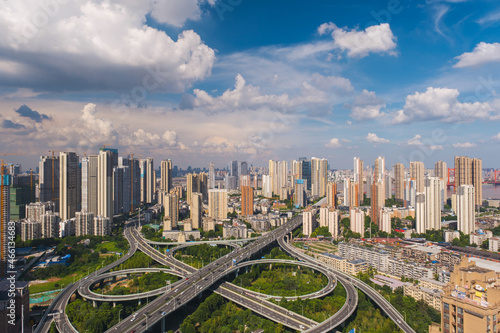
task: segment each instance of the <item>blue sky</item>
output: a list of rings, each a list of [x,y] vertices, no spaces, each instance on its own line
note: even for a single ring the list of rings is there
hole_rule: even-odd
[[[499,167],[500,155],[490,153],[498,150],[500,142],[500,28],[500,6],[497,1],[428,0],[424,1],[319,1],[205,0],[111,1],[97,0],[79,1],[53,0],[50,7],[31,1],[6,1],[0,12],[0,30],[5,38],[0,43],[0,113],[2,153],[22,152],[26,155],[8,159],[30,168],[49,149],[91,154],[104,144],[116,146],[122,152],[162,159],[171,157],[178,166],[205,166],[212,160],[221,168],[231,159],[246,160],[255,165],[266,165],[269,158],[289,160],[303,156],[328,157],[331,168],[351,168],[353,156],[360,156],[369,166],[378,155],[386,156],[387,165],[421,159],[430,169],[438,159],[451,163],[455,154],[482,158],[484,167]]]

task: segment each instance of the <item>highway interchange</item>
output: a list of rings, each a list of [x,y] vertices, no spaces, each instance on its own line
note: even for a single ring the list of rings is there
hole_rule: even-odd
[[[205,290],[215,288],[214,291],[231,300],[264,316],[294,329],[309,332],[329,332],[352,315],[357,305],[357,287],[375,302],[404,332],[413,333],[413,329],[404,321],[402,315],[383,297],[376,291],[361,281],[351,276],[324,266],[311,257],[303,254],[285,241],[286,236],[301,224],[303,218],[299,215],[278,228],[256,239],[244,247],[234,245],[235,249],[230,253],[210,263],[198,270],[174,259],[170,254],[166,256],[151,247],[136,227],[137,216],[127,223],[124,234],[130,245],[128,253],[116,261],[74,284],[67,286],[52,303],[34,332],[48,332],[53,317],[60,332],[76,332],[63,311],[73,293],[78,292],[86,299],[97,301],[118,301],[123,299],[108,298],[90,291],[91,285],[109,275],[100,276],[119,265],[132,256],[138,249],[160,263],[170,267],[169,271],[183,277],[169,287],[149,292],[148,296],[160,295],[160,296],[111,328],[106,332],[145,332],[153,325],[201,294]],[[276,241],[288,253],[299,260],[293,263],[305,265],[321,272],[328,277],[329,283],[322,291],[308,297],[321,297],[333,290],[337,282],[342,284],[346,290],[346,301],[343,307],[332,316],[321,323],[317,323],[287,310],[265,300],[258,294],[225,282],[216,287],[213,285],[222,278],[246,265],[256,264],[260,261],[248,261],[268,245]],[[171,250],[198,244],[197,241],[192,244],[184,244]],[[131,299],[137,299],[137,295],[127,295]]]

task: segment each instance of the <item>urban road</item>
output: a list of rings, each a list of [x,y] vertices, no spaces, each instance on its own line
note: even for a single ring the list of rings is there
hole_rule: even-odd
[[[110,329],[106,332],[127,332],[131,331],[142,332],[147,331],[149,327],[188,302],[205,290],[211,287],[213,283],[236,269],[239,263],[249,259],[263,248],[276,240],[288,252],[302,261],[315,265],[319,268],[323,266],[312,258],[303,254],[298,250],[284,241],[284,237],[301,224],[301,217],[298,216],[282,226],[259,238],[244,248],[240,248],[196,271],[192,267],[174,260],[169,260],[169,265],[184,272],[185,276],[175,284],[175,289],[173,288],[135,313]],[[384,298],[376,291],[356,278],[335,270],[326,268],[336,274],[338,280],[346,290],[346,301],[343,307],[331,317],[319,324],[299,318],[293,325],[286,326],[303,329],[309,332],[328,332],[348,318],[355,310],[357,303],[357,292],[354,285],[364,292],[377,303],[388,316],[405,332],[414,332],[403,319],[401,314]],[[73,293],[77,291],[80,283],[70,285],[64,289],[53,303],[47,312],[57,313],[54,318],[60,331],[65,332],[76,332],[64,313],[64,309]],[[95,276],[110,270],[131,257],[139,247],[142,251],[156,259],[155,257],[165,258],[143,241],[138,239],[131,232],[139,233],[130,226],[136,221],[132,220],[125,229],[124,235],[131,245],[128,253],[117,261],[95,272]],[[223,284],[219,293],[228,295],[241,305],[252,304],[253,311],[259,312],[256,306],[259,302],[263,313],[263,301],[250,293],[246,295],[234,290],[234,285]],[[48,332],[51,320],[45,316],[35,332]],[[274,312],[271,318],[276,314],[281,315],[285,309],[275,306],[281,309]],[[289,314],[284,319],[286,325],[294,315]],[[276,317],[273,319],[282,323],[283,319]],[[266,312],[271,308],[267,307]]]

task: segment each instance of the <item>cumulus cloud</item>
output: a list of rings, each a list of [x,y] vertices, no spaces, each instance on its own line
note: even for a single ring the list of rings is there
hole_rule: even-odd
[[[472,148],[478,146],[475,144],[470,142],[466,142],[464,143],[456,143],[452,145],[453,147],[458,148]]]
[[[38,123],[42,122],[44,120],[48,120],[51,118],[45,114],[41,114],[25,105],[23,105],[14,111],[22,117],[24,117],[28,118]]]
[[[414,137],[406,142],[406,145],[411,146],[420,146],[425,147],[430,150],[442,150],[445,148],[441,145],[436,145],[431,141],[427,142],[426,140],[422,141],[421,142],[422,136],[418,134],[417,133]]]
[[[294,108],[301,107],[313,108],[323,106],[328,106],[331,101],[329,95],[324,91],[317,88],[307,81],[302,82],[300,93],[291,98],[287,93],[277,95],[275,94],[266,94],[262,92],[260,87],[248,84],[242,75],[238,74],[235,79],[234,89],[229,89],[219,96],[213,96],[204,90],[194,89],[194,96],[186,94],[183,97],[180,104],[180,109],[199,109],[211,114],[221,112],[230,112],[250,110],[256,110],[265,108],[287,112],[291,112]],[[345,88],[347,83],[343,80],[338,81],[329,77],[320,78],[316,77],[316,81],[321,81],[320,84],[327,86],[337,85],[341,81],[340,85]]]
[[[330,33],[334,41],[334,47],[344,52],[347,52],[348,57],[355,57],[360,58],[368,56],[371,53],[386,53],[390,55],[396,55],[396,38],[393,34],[389,24],[385,23],[378,25],[371,26],[362,31],[354,30],[347,30],[337,27],[334,23],[330,22],[319,26],[317,30],[320,35],[322,35]]]
[[[371,143],[388,143],[391,142],[387,139],[378,137],[375,133],[368,133],[366,137],[366,140]]]
[[[481,42],[475,46],[472,52],[466,52],[461,55],[456,57],[458,61],[454,66],[456,68],[460,68],[483,65],[489,63],[495,63],[500,62],[500,43],[489,43]]]
[[[215,52],[201,41],[200,36],[191,30],[182,31],[175,40],[164,32],[144,24],[149,14],[155,16],[161,21],[177,25],[186,19],[186,15],[176,16],[178,21],[170,21],[165,17],[160,20],[163,5],[170,7],[192,7],[192,3],[187,4],[183,1],[126,1],[121,3],[93,0],[78,0],[65,2],[49,13],[45,12],[41,2],[35,0],[21,1],[8,0],[3,2],[0,17],[0,30],[5,37],[0,40],[4,62],[14,63],[9,66],[0,66],[0,83],[13,83],[36,90],[70,91],[81,90],[131,90],[135,87],[145,91],[156,90],[170,92],[182,92],[193,83],[210,75],[215,59]],[[43,22],[33,21],[36,17],[46,18]]]
[[[457,100],[459,93],[457,89],[441,88],[437,88],[429,87],[425,92],[421,93],[417,92],[412,95],[408,95],[403,109],[396,112],[393,116],[393,123],[403,123],[415,121],[440,120],[444,122],[469,122],[478,119],[485,119],[489,117],[490,113],[494,109],[486,102],[462,103]]]
[[[340,148],[342,146],[339,139],[337,138],[332,138],[329,142],[325,144],[325,147],[330,148]]]
[[[491,139],[496,141],[500,141],[500,131],[499,133],[491,137]]]
[[[352,118],[360,121],[378,118],[384,115],[384,113],[380,112],[380,108],[385,108],[386,106],[385,102],[380,98],[376,96],[375,92],[371,92],[365,89],[362,93],[355,97],[353,101],[349,106],[349,104],[345,105],[351,109],[351,116]]]
[[[169,24],[178,27],[182,27],[187,20],[199,20],[201,16],[200,4],[205,2],[209,3],[213,6],[215,4],[215,0],[210,0],[206,1],[200,0],[158,0],[152,2],[152,11],[151,16],[159,22]]]

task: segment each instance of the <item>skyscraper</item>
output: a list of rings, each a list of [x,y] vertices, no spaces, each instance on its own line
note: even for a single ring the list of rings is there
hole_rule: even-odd
[[[475,203],[476,207],[481,206],[482,202],[482,160],[476,158],[472,159],[465,156],[455,156],[455,191],[457,191],[461,185],[473,185],[475,194]]]
[[[72,152],[61,152],[59,158],[60,164],[59,168],[60,174],[59,179],[60,183],[59,187],[60,209],[60,216],[63,221],[73,218],[76,212],[80,210],[81,200],[81,171],[79,165],[79,156]]]
[[[155,178],[154,163],[152,158],[149,158],[140,160],[141,176],[141,201],[145,203],[152,203],[154,199],[155,185]]]
[[[4,277],[7,271],[7,256],[8,232],[8,223],[10,220],[10,206],[9,202],[10,198],[10,190],[11,176],[4,174],[4,169],[0,173],[0,278]]]
[[[213,162],[210,162],[209,167],[209,189],[215,189],[215,167]]]
[[[304,180],[302,179],[297,179],[295,180],[294,189],[294,205],[298,206],[299,207],[304,207],[307,205],[306,201],[307,197],[306,192],[306,185]]]
[[[305,211],[302,213],[303,217],[303,234],[307,236],[310,236],[315,229],[316,227],[316,222],[315,215],[310,211]]]
[[[223,189],[210,189],[209,192],[209,217],[219,220],[227,218],[227,201],[228,203],[227,194],[227,190]]]
[[[113,164],[115,151],[100,149],[98,159],[98,175],[97,182],[98,180],[97,212],[94,212],[94,216],[100,216],[109,218],[111,224],[113,220],[114,205],[113,207]]]
[[[334,208],[337,208],[337,184],[334,182],[328,182],[327,187],[327,205]]]
[[[267,198],[271,198],[272,196],[272,181],[270,175],[263,175],[262,178],[262,195]]]
[[[317,196],[322,197],[326,196],[326,189],[328,170],[328,160],[321,158],[323,159],[313,157],[311,160],[311,192],[312,196]]]
[[[447,163],[446,163],[442,161],[439,161],[435,163],[435,177],[437,177],[444,181],[446,184],[448,180],[448,174]]]
[[[350,211],[350,227],[351,231],[355,233],[359,233],[362,236],[364,236],[364,228],[365,212],[358,208],[351,208]]]
[[[230,175],[230,176],[234,177],[235,180],[234,181],[237,187],[238,187],[239,183],[239,178],[238,171],[239,167],[238,165],[238,161],[235,160],[230,163],[230,169],[229,167]]]
[[[193,193],[192,196],[192,204],[190,208],[191,210],[192,228],[196,229],[200,229],[200,228],[202,221],[203,215],[203,211],[202,194],[200,193]]]
[[[437,177],[429,177],[425,179],[425,217],[425,230],[441,230],[441,207],[442,197],[441,199],[442,191],[442,180]]]
[[[160,189],[164,191],[168,192],[171,190],[172,186],[172,163],[171,159],[167,159],[169,160],[163,160],[161,163],[161,182]]]
[[[338,232],[339,226],[338,228],[339,218],[339,212],[336,210],[331,210],[330,208],[328,219],[328,229],[334,239],[338,239]]]
[[[425,169],[424,164],[423,162],[417,161],[414,161],[410,162],[410,177],[416,181],[416,191],[419,192],[424,192],[424,180],[425,182],[424,173]]]
[[[88,212],[97,213],[98,192],[97,187],[98,189],[98,167],[99,155],[90,155],[82,159],[82,173],[81,180],[82,182],[81,189],[82,192],[81,197],[82,202],[81,206],[81,210]]]
[[[253,190],[254,189],[249,186],[243,186],[241,189],[241,214],[244,216],[253,215],[254,211],[254,195]]]
[[[354,174],[354,181],[358,183],[358,193],[359,197],[358,202],[359,203],[363,202],[364,198],[363,196],[364,192],[363,186],[364,178],[363,171],[364,167],[363,162],[359,157],[354,157],[354,170],[353,168]]]
[[[360,206],[359,197],[359,186],[358,182],[354,181],[355,182],[351,182],[349,188],[349,196],[348,194],[349,200],[349,206],[350,208],[354,207],[358,207]]]
[[[374,181],[372,187],[371,210],[371,219],[374,224],[379,225],[379,221],[378,221],[380,213],[380,209],[385,208],[385,187],[383,181]]]
[[[54,202],[56,211],[59,211],[59,187],[60,183],[59,180],[60,174],[59,169],[60,165],[58,156],[41,156],[39,164],[39,197],[41,202],[45,202],[50,201]]]
[[[60,221],[59,214],[49,211],[47,212],[41,216],[42,221],[41,222],[41,232],[42,238],[55,238],[59,236],[59,223]]]
[[[457,199],[457,229],[468,235],[475,231],[475,190],[474,186],[470,185],[462,185],[458,188]]]
[[[130,211],[134,211],[136,209],[140,206],[141,198],[141,172],[139,160],[135,158],[127,157],[119,157],[119,163],[118,161],[120,167],[128,167],[130,176],[129,180],[131,185],[128,187],[130,191],[130,195],[128,196],[130,201],[129,205],[130,207]]]
[[[170,230],[173,228],[177,227],[179,218],[179,199],[176,193],[167,193],[165,192],[163,201],[164,205],[164,221],[169,221],[164,223],[169,223],[169,228],[164,228],[165,231]]]
[[[415,225],[416,233],[421,234],[426,232],[426,213],[425,206],[426,200],[425,193],[418,193],[417,191],[416,196],[415,217]]]
[[[394,165],[395,187],[395,200],[401,202],[405,201],[404,200],[404,178],[405,174],[404,169],[404,165],[400,163],[398,163]]]
[[[89,235],[93,235],[94,233],[94,213],[92,212],[87,212],[83,211],[81,212],[76,212],[75,217],[75,235],[78,236]]]
[[[374,171],[373,176],[374,179],[372,180],[375,182],[380,181],[384,182],[385,164],[385,158],[380,156],[375,159]]]
[[[311,178],[311,161],[307,160],[307,158],[306,157],[303,157],[299,158],[299,161],[302,162],[302,179],[306,180],[307,190],[311,190],[312,183]]]

